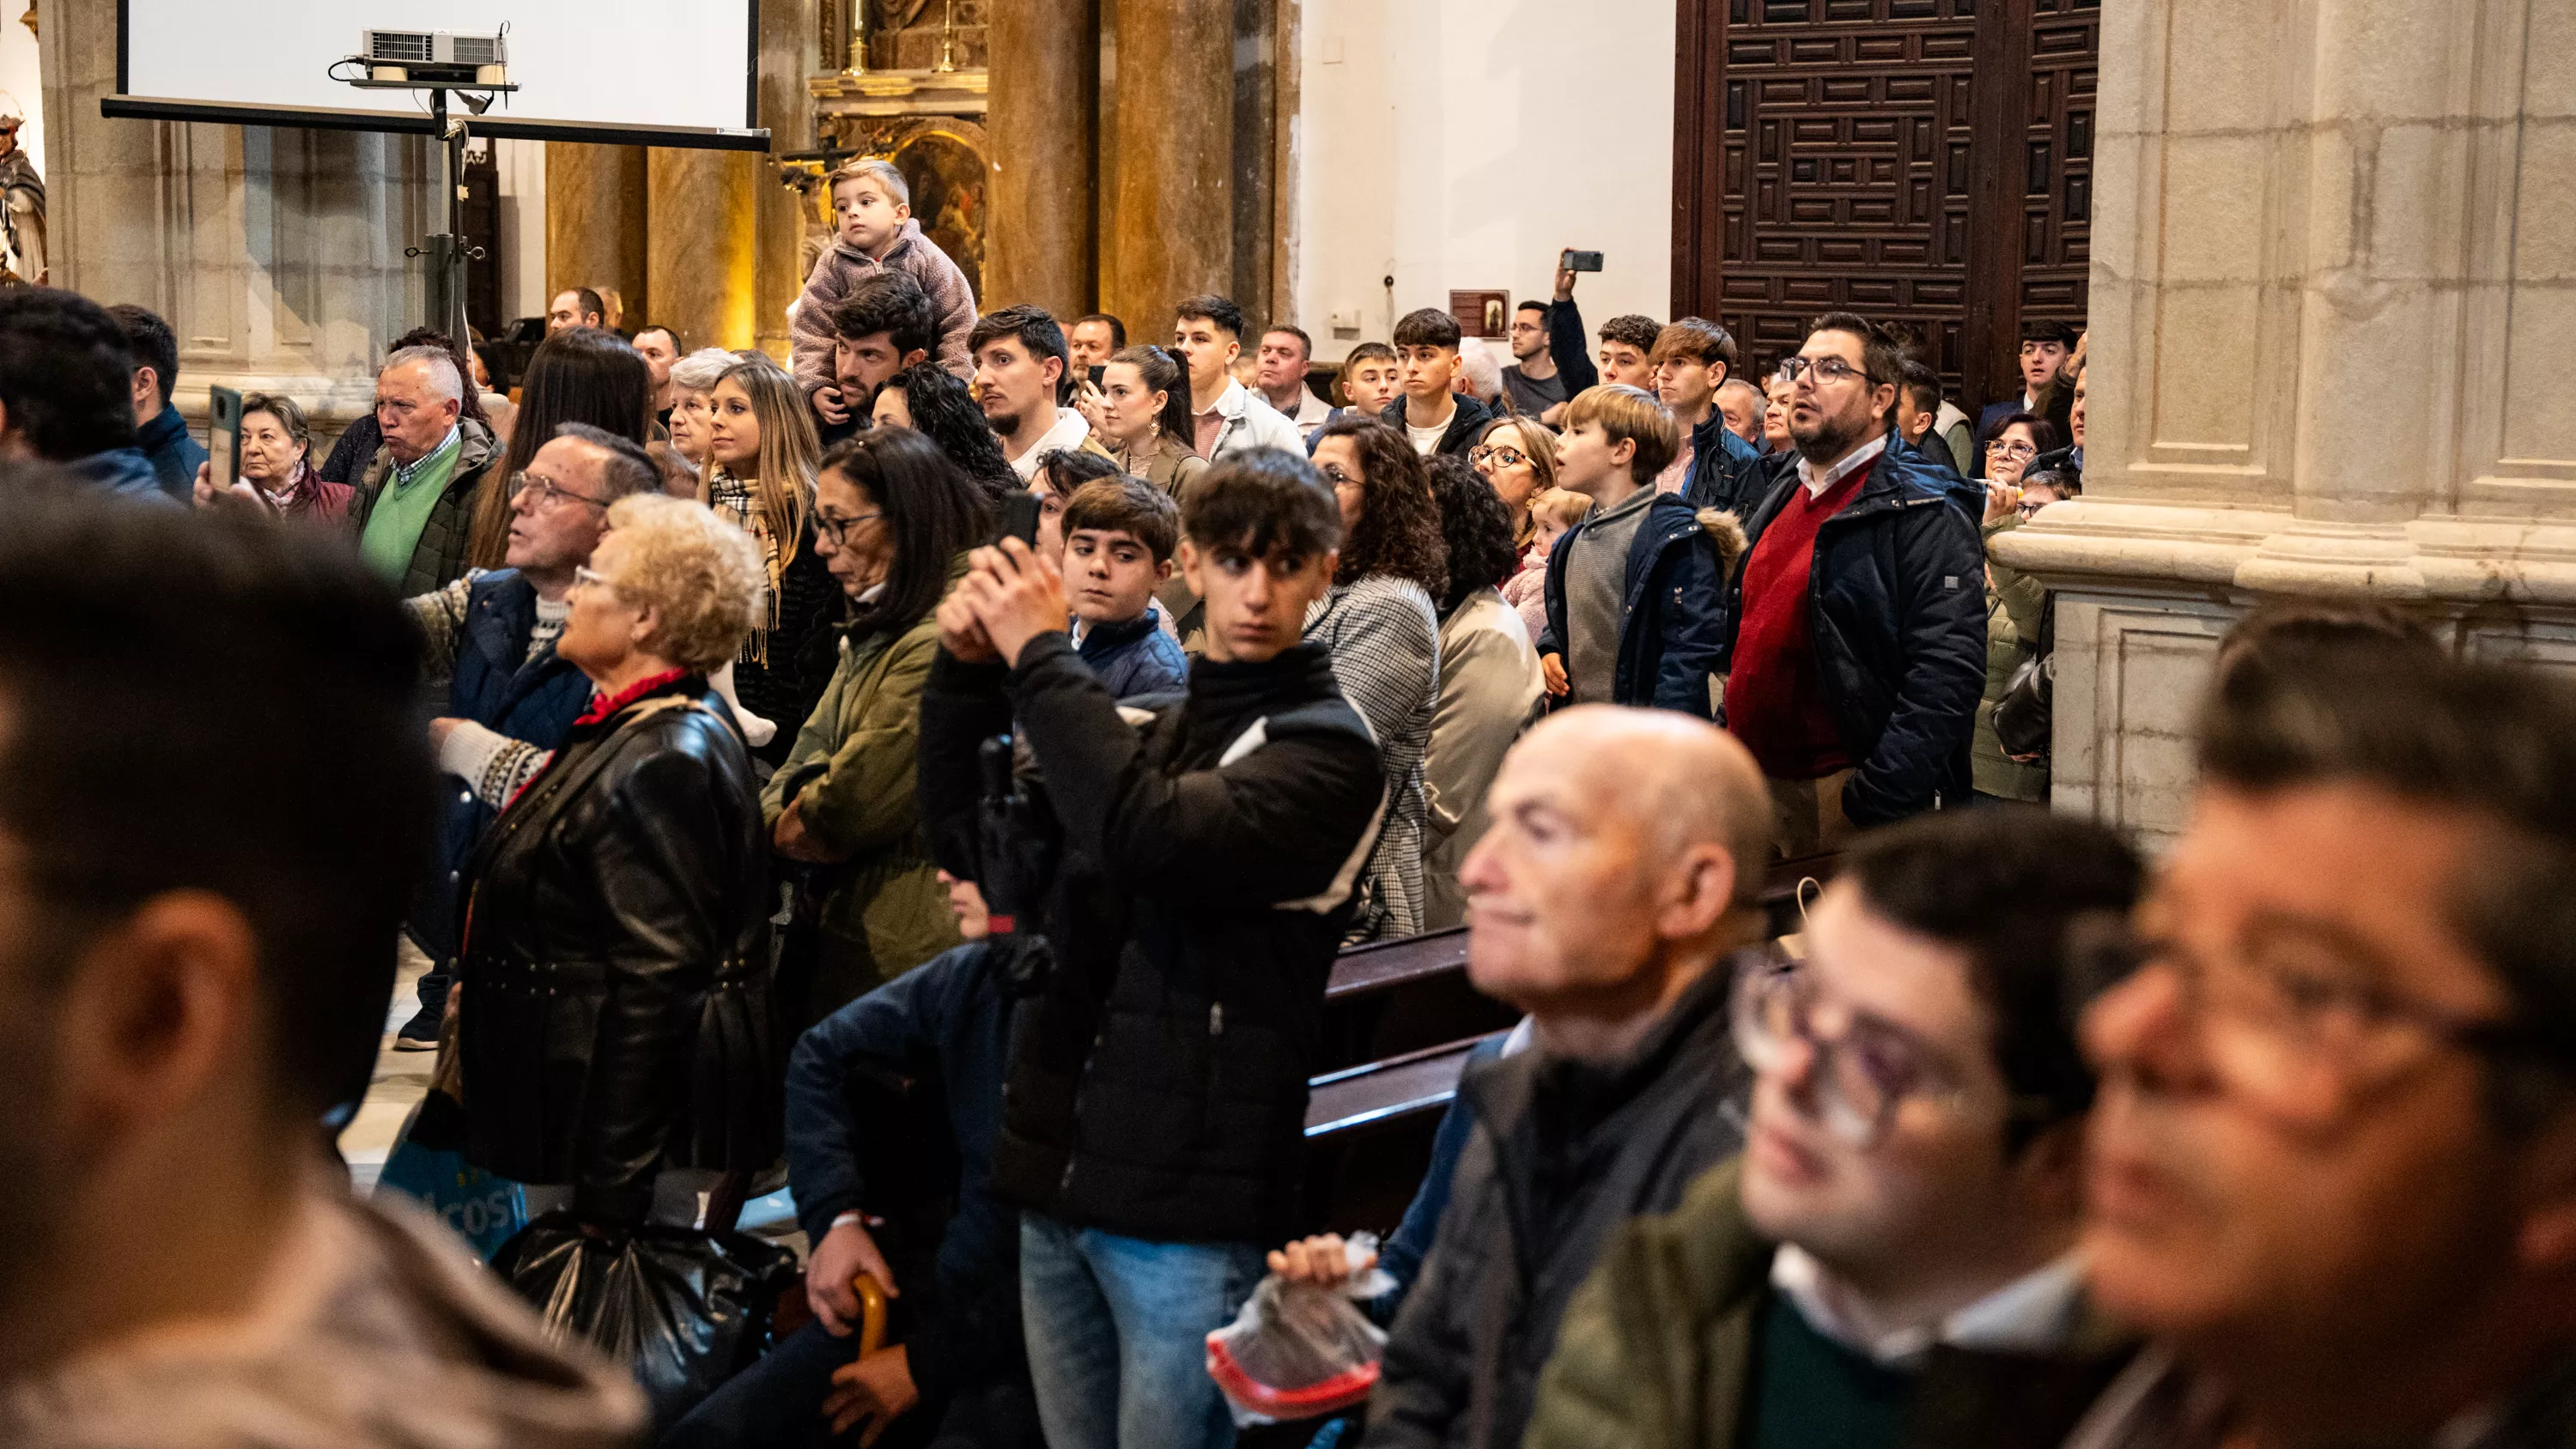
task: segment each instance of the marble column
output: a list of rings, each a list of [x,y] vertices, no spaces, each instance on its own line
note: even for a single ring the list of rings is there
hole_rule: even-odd
[[[2133,0],[2104,8],[2093,245],[2086,493],[1996,541],[1995,555],[2047,579],[2058,592],[2055,775],[2057,802],[2160,837],[2178,827],[2189,783],[2188,718],[2220,635],[2254,602],[2285,594],[2375,598],[2417,612],[2461,650],[2576,668],[2576,412],[2564,395],[2576,351],[2576,9],[2555,0]]]
[[[1232,286],[1234,225],[1231,171],[1235,98],[1234,7],[1200,0],[1114,0],[1118,71],[1111,140],[1118,165],[1099,220],[1102,233],[1116,233],[1103,289],[1103,309],[1123,316],[1137,340],[1163,336],[1176,301],[1195,293],[1227,291]]]
[[[987,234],[984,310],[1025,303],[1039,305],[1067,320],[1092,311],[1097,277],[1094,207],[1099,40],[1096,0],[1063,0],[1059,3],[1003,3],[988,11],[992,85],[988,117],[990,222]]]
[[[756,341],[755,294],[758,187],[764,170],[762,158],[754,153],[652,147],[649,160],[650,226],[647,253],[647,289],[652,299],[652,321],[678,329],[687,347],[751,348]]]
[[[653,309],[646,255],[648,230],[648,172],[645,147],[551,142],[546,144],[546,288],[548,300],[565,289],[581,286],[617,289],[624,300],[624,324],[630,329],[641,325]]]
[[[104,304],[137,303],[163,315],[177,336],[181,361],[174,401],[201,425],[210,384],[286,393],[308,409],[324,449],[346,423],[372,406],[374,370],[391,338],[424,320],[420,267],[403,253],[432,227],[439,161],[427,138],[102,118],[98,100],[117,89],[116,6],[48,7],[40,37],[45,75],[46,157],[53,281]]]

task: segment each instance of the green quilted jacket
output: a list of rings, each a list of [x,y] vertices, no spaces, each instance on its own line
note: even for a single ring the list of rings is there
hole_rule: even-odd
[[[800,801],[802,822],[817,841],[842,862],[823,871],[819,922],[824,937],[811,1003],[788,1003],[788,1010],[818,1017],[961,943],[922,830],[916,795],[920,700],[938,646],[936,621],[927,615],[899,635],[879,630],[856,644],[845,639],[836,671],[782,766],[762,792],[764,818],[772,828],[791,800]],[[952,580],[963,572],[963,555],[951,569]]]

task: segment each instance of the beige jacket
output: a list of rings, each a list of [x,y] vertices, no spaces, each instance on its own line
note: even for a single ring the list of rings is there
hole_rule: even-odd
[[[614,1449],[637,1442],[646,1425],[646,1401],[625,1374],[583,1347],[549,1344],[535,1315],[438,1223],[409,1207],[363,1204],[317,1193],[301,1204],[264,1289],[232,1320],[171,1327],[91,1351],[35,1379],[0,1386],[0,1443],[16,1449],[572,1449]]]

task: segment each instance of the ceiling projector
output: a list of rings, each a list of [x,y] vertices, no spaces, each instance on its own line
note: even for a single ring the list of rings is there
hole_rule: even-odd
[[[363,31],[360,58],[368,68],[371,81],[417,85],[493,86],[508,85],[505,36],[501,35],[474,35],[440,31],[368,30]]]

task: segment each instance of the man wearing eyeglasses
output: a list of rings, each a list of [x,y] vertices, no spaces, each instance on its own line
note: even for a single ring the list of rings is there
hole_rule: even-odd
[[[425,638],[425,669],[431,681],[447,678],[447,708],[430,726],[447,792],[442,798],[439,854],[406,928],[433,965],[418,983],[420,1010],[397,1032],[397,1050],[434,1050],[460,943],[456,890],[463,864],[486,825],[583,712],[592,693],[588,679],[553,652],[569,610],[568,592],[605,531],[608,506],[622,497],[659,490],[660,470],[634,442],[585,424],[563,424],[514,479],[505,568],[471,572],[446,587],[406,601]]]
[[[2531,669],[2451,661],[2431,649],[2314,638],[2291,650],[2280,632],[2229,659],[2205,716],[2193,814],[2141,916],[2144,964],[2090,1008],[2083,1027],[2101,1072],[2083,1241],[2099,1302],[2152,1334],[2156,1346],[2112,1389],[2073,1444],[2088,1449],[2349,1445],[2522,1449],[2567,1445],[2576,1419],[2576,842],[2576,697]]]
[[[1795,464],[1780,470],[1747,524],[1747,550],[1727,607],[1723,723],[1750,750],[1770,782],[1783,850],[1792,858],[1837,848],[1854,830],[1969,801],[1974,713],[1984,690],[1986,641],[1982,549],[1974,521],[1951,499],[1955,477],[1908,448],[1889,448],[1888,416],[1900,381],[1901,356],[1879,328],[1852,313],[1830,313],[1816,319],[1799,354],[1782,362]]]
[[[2070,1025],[2097,948],[2115,945],[2142,880],[2137,858],[2102,826],[2034,811],[2001,809],[1926,817],[1864,838],[1808,916],[1803,960],[1740,972],[1731,999],[1733,1040],[1755,1074],[1745,1153],[1700,1177],[1676,1211],[1623,1229],[1568,1310],[1533,1413],[1528,1449],[1763,1449],[1767,1446],[1891,1449],[1930,1426],[1941,1443],[2053,1446],[2133,1347],[2086,1309],[2075,1245],[2083,1120],[2094,1086]]]

